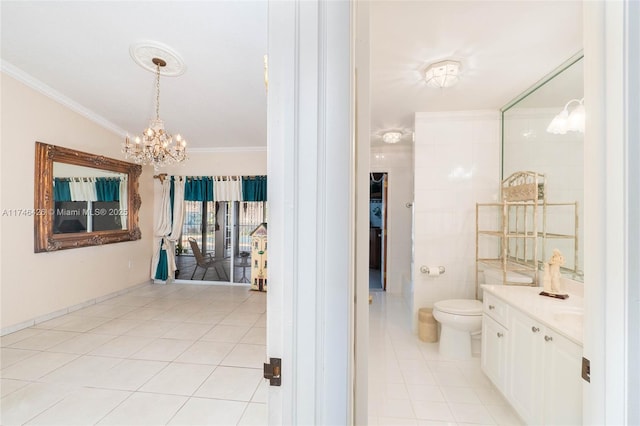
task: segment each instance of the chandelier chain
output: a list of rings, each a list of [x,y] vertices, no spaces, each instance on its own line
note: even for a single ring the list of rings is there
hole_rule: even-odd
[[[159,114],[160,102],[160,63],[156,64],[157,70],[156,77],[157,75],[156,82],[156,119],[160,118]]]

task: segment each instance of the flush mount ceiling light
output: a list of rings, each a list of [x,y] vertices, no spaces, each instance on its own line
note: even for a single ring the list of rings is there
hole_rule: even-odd
[[[428,66],[425,71],[425,81],[430,86],[438,88],[447,88],[456,84],[459,80],[460,62],[452,60],[447,60],[435,63]]]
[[[145,53],[138,56],[134,55],[134,46],[130,51],[136,62],[146,69],[155,71],[156,77],[156,117],[150,121],[149,127],[144,130],[141,136],[136,136],[132,141],[127,134],[122,150],[126,158],[132,160],[138,164],[152,164],[156,170],[163,166],[183,161],[187,158],[186,153],[186,140],[178,134],[174,137],[165,130],[164,123],[159,117],[160,101],[160,79],[161,71],[171,63],[168,75],[180,75],[185,69],[179,57],[168,51],[160,51],[156,45],[150,49],[137,50]],[[159,55],[145,60],[145,55],[150,52]]]
[[[584,133],[585,125],[585,117],[584,98],[582,99],[573,99],[568,102],[560,113],[555,116],[547,128],[547,132],[554,134],[565,134],[569,131]]]
[[[389,130],[391,131],[386,131],[382,133],[382,138],[383,142],[389,144],[393,144],[397,143],[401,140],[403,136],[403,132],[402,131],[394,130]]]

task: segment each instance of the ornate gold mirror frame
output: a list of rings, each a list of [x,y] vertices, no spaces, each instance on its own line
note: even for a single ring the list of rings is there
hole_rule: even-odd
[[[139,180],[142,170],[141,166],[123,161],[52,145],[36,141],[35,158],[34,230],[34,252],[46,252],[137,240],[141,239],[141,234],[138,222],[139,209],[141,205],[141,199],[138,192]],[[126,229],[116,230],[58,234],[53,231],[55,204],[53,195],[54,179],[53,172],[55,162],[70,164],[104,170],[112,172],[126,174],[128,183],[127,190],[128,198],[127,225]]]

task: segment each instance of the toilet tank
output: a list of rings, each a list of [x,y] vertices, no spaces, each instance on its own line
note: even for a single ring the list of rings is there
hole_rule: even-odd
[[[500,285],[504,285],[503,278],[503,271],[496,269],[484,269],[485,284]],[[507,271],[506,276],[507,281],[510,282],[522,284],[531,284],[533,281],[531,277],[511,271]]]

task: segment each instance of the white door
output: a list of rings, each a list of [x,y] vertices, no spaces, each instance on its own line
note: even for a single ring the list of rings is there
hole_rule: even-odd
[[[353,210],[354,142],[352,135],[352,72],[350,44],[351,3],[345,1],[270,1],[268,23],[268,173],[270,269],[267,305],[267,356],[282,358],[281,386],[268,388],[269,424],[352,424],[353,372],[354,230]]]

